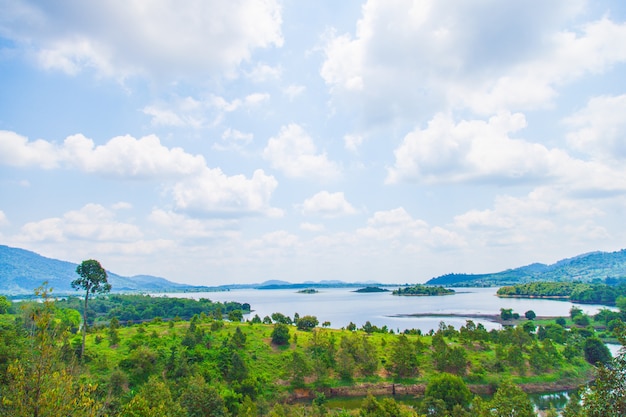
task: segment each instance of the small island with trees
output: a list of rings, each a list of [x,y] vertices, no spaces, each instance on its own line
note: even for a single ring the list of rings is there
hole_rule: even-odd
[[[442,286],[433,286],[418,284],[407,287],[401,287],[393,291],[391,295],[410,296],[429,296],[450,295],[455,293],[455,291],[451,289],[446,288]]]
[[[308,289],[304,289],[297,291],[297,293],[304,294],[314,294],[319,293],[319,291],[315,289],[311,288],[306,288]]]
[[[372,293],[389,292],[389,290],[387,289],[382,288],[378,287],[368,286],[367,287],[361,288],[354,291],[354,292],[359,293]]]

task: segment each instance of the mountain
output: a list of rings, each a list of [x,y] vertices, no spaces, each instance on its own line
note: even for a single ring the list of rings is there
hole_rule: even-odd
[[[614,252],[592,252],[561,260],[551,265],[536,263],[517,268],[494,273],[480,274],[448,274],[430,279],[426,284],[433,285],[460,286],[498,286],[537,281],[569,281],[592,282],[603,281],[607,279],[626,279],[626,249]]]
[[[40,286],[45,280],[54,290],[54,294],[72,294],[76,291],[70,286],[71,282],[78,277],[76,270],[77,264],[69,262],[48,258],[27,250],[0,245],[0,293],[11,295],[32,295],[34,289]],[[126,277],[107,271],[108,280],[112,287],[112,292],[145,291],[161,292],[168,291],[194,291],[208,289],[207,287],[199,287],[171,282],[163,278],[146,275],[141,275]]]

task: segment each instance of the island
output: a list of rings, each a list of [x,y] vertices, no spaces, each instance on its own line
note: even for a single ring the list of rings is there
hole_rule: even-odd
[[[455,293],[455,291],[451,289],[445,288],[442,286],[432,286],[420,284],[416,284],[408,287],[402,287],[397,289],[392,292],[392,295],[411,296],[429,296],[450,295]]]
[[[387,292],[390,290],[378,287],[366,286],[368,287],[361,288],[354,291],[352,292],[363,293],[372,293]]]
[[[314,294],[319,293],[319,291],[315,289],[311,288],[307,288],[309,289],[304,289],[297,291],[297,293],[306,294]]]

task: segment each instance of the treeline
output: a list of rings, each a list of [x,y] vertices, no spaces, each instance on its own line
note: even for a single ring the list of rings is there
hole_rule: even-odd
[[[489,331],[469,319],[459,330],[443,323],[426,335],[417,330],[402,333],[319,328],[316,317],[294,315],[293,319],[279,313],[263,318],[256,316],[245,322],[240,315],[195,314],[190,320],[154,320],[122,326],[115,316],[104,326],[90,328],[84,355],[80,354],[81,339],[61,319],[69,308],[44,296],[42,302],[25,303],[17,310],[13,304],[4,310],[14,312],[0,316],[0,415],[145,416],[258,416],[287,417],[299,415],[330,416],[381,416],[486,417],[496,415],[535,416],[532,404],[517,384],[537,383],[541,385],[582,383],[592,377],[592,364],[608,363],[610,355],[592,327],[567,329],[557,322],[537,326],[530,320],[519,326]],[[387,398],[366,397],[355,411],[331,406],[332,397],[343,390],[358,389],[363,383],[373,387],[394,387]],[[424,394],[408,405],[394,399],[393,392],[411,386],[425,386]],[[496,395],[487,400],[472,394],[469,387],[479,387]],[[294,405],[295,392],[309,394],[310,403]],[[139,297],[140,302],[159,301],[161,297]],[[593,404],[594,398],[586,394],[585,405]],[[602,391],[590,390],[601,398]]]
[[[497,295],[504,297],[539,297],[562,298],[576,303],[599,304],[612,306],[616,305],[619,297],[626,297],[626,283],[619,279],[618,285],[613,285],[598,283],[554,282],[535,282],[502,287],[498,289]]]
[[[442,286],[435,286],[417,284],[407,287],[401,287],[397,289],[392,292],[393,295],[418,296],[427,296],[446,295],[453,294],[456,292],[454,290],[446,288]]]
[[[93,298],[88,305],[88,320],[90,325],[102,321],[107,322],[114,317],[123,323],[128,321],[135,322],[152,320],[158,318],[167,320],[180,319],[189,320],[195,315],[209,315],[219,319],[235,311],[245,314],[250,312],[250,304],[234,302],[214,302],[203,297],[198,300],[187,298],[175,298],[145,295],[107,295]],[[84,300],[77,297],[70,297],[56,301],[56,307],[63,309],[73,309],[81,311],[84,307]]]

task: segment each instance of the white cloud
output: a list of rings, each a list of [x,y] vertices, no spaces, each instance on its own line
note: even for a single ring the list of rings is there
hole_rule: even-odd
[[[60,152],[60,156],[66,165],[74,166],[85,172],[123,177],[142,178],[166,178],[199,173],[205,165],[205,159],[200,155],[192,155],[187,153],[181,148],[169,148],[162,146],[158,137],[151,135],[136,139],[129,135],[114,137],[104,145],[95,146],[93,141],[79,134],[67,137]]]
[[[136,74],[152,74],[174,77],[213,74],[233,71],[241,62],[249,60],[256,49],[283,45],[281,26],[282,21],[280,4],[272,0],[257,1],[249,0],[230,2],[195,0],[182,5],[172,0],[159,0],[148,7],[141,1],[121,2],[101,1],[60,3],[53,9],[41,6],[35,1],[17,0],[4,10],[5,17],[0,23],[2,32],[15,41],[26,45],[38,58],[43,67],[58,69],[72,75],[91,67],[104,76],[124,77]]]
[[[587,106],[564,120],[565,124],[573,129],[567,136],[569,143],[576,149],[594,157],[610,161],[623,162],[626,157],[626,120],[623,115],[626,114],[626,95],[618,96],[604,96],[592,98],[587,104]]]
[[[269,65],[262,63],[257,63],[255,67],[251,71],[246,74],[249,78],[256,82],[263,82],[273,80],[280,80],[283,70],[281,66],[277,66],[273,67]]]
[[[270,94],[257,92],[249,94],[242,98],[236,98],[230,101],[223,97],[211,94],[206,97],[195,98],[190,96],[184,97],[175,97],[168,101],[160,101],[144,107],[141,112],[151,117],[151,125],[156,126],[183,127],[198,129],[212,127],[219,124],[226,114],[242,109],[249,109],[257,107],[270,100]]]
[[[439,114],[432,119],[425,130],[417,129],[405,136],[403,142],[394,152],[396,159],[394,167],[389,170],[388,182],[406,181],[442,182],[483,181],[532,180],[538,177],[547,178],[552,174],[551,170],[568,159],[564,153],[554,150],[549,150],[541,145],[510,138],[509,134],[518,131],[527,125],[523,114],[501,113],[485,122],[480,120],[464,121],[455,124],[450,117]]]
[[[48,218],[35,222],[26,223],[22,228],[19,240],[27,242],[59,242],[75,241],[110,242],[133,242],[142,240],[143,234],[136,225],[115,221],[115,213],[98,204],[88,204],[78,210],[73,210],[66,213],[61,217]]]
[[[353,152],[356,152],[363,142],[364,138],[360,135],[349,134],[344,136],[344,140],[345,148]]]
[[[178,177],[199,172],[205,167],[205,159],[200,155],[190,155],[180,148],[169,148],[162,146],[158,137],[152,135],[137,139],[129,135],[114,137],[105,144],[96,146],[92,140],[80,134],[67,137],[61,145],[41,140],[31,142],[26,138],[11,132],[0,132],[0,163],[11,166],[24,167],[34,166],[45,169],[50,169],[60,167],[75,168],[84,172],[122,177],[141,178],[157,178]]]
[[[10,131],[0,131],[0,163],[4,165],[20,167],[37,166],[46,169],[56,168],[59,164],[59,160],[58,151],[54,144],[40,139],[31,142],[25,137]]]
[[[432,108],[441,111],[468,109],[481,114],[492,114],[505,109],[514,111],[541,108],[550,105],[557,94],[556,87],[590,73],[603,73],[614,64],[626,61],[626,51],[621,47],[626,41],[626,24],[618,24],[606,18],[582,25],[577,33],[565,28],[585,9],[583,1],[556,1],[549,4],[489,1],[458,4],[445,1],[431,2],[368,0],[364,6],[354,34],[326,34],[325,57],[320,73],[333,94],[334,102],[351,111],[357,108],[363,111],[362,118],[365,123],[384,123],[399,117],[408,120],[432,115]]]
[[[131,203],[127,202],[120,201],[120,202],[113,204],[112,207],[113,210],[128,210],[133,208],[133,206]]]
[[[428,124],[427,129],[417,129],[406,135],[402,143],[394,152],[396,160],[394,166],[389,168],[387,181],[391,183],[402,181],[430,183],[468,183],[472,182],[491,183],[502,185],[510,183],[534,183],[539,182],[561,184],[572,194],[587,195],[591,193],[613,194],[626,192],[626,173],[623,169],[607,166],[597,161],[586,161],[573,158],[560,149],[548,149],[543,145],[509,137],[511,134],[526,126],[524,115],[502,112],[486,121],[478,120],[455,122],[448,116],[438,114]]]
[[[282,216],[282,210],[270,207],[269,200],[278,183],[274,177],[267,175],[261,170],[256,170],[250,180],[243,175],[227,176],[219,169],[206,169],[198,174],[176,183],[170,190],[174,200],[175,208],[180,211],[200,216],[213,215],[223,216],[246,215],[266,215],[274,217]]]
[[[609,237],[610,233],[601,225],[606,213],[601,207],[605,204],[600,201],[592,203],[588,200],[579,200],[571,198],[563,188],[548,186],[542,186],[524,196],[518,197],[507,195],[498,196],[494,201],[493,208],[481,210],[474,209],[454,217],[454,225],[480,248],[520,245],[530,252],[535,249],[523,245],[535,245],[538,249],[555,245],[569,246],[582,241],[598,241]],[[588,233],[581,233],[584,229]]]
[[[361,240],[388,241],[392,246],[409,252],[413,252],[428,249],[443,250],[462,247],[466,245],[465,240],[455,232],[439,226],[432,227],[426,222],[420,219],[415,219],[402,207],[389,210],[376,212],[367,222],[367,227],[358,229],[355,235]]]
[[[322,224],[317,224],[306,222],[300,224],[300,229],[305,231],[314,232],[321,232],[325,230],[325,226]]]
[[[288,97],[290,101],[292,101],[297,97],[304,93],[306,90],[306,86],[302,85],[291,84],[283,90],[284,94]]]
[[[346,200],[343,192],[330,193],[327,191],[321,191],[310,198],[306,199],[301,206],[302,214],[307,215],[320,215],[324,217],[335,217],[356,214],[357,210]]]
[[[296,178],[304,178],[324,180],[334,179],[340,175],[340,170],[336,163],[330,161],[325,153],[318,154],[317,150],[312,138],[306,133],[302,127],[296,124],[291,124],[282,127],[277,137],[270,138],[263,152],[263,157],[270,162],[271,166],[276,169],[281,171],[289,177]]]
[[[155,224],[166,229],[175,235],[185,240],[204,239],[211,239],[228,237],[232,238],[239,235],[239,231],[235,230],[236,220],[228,219],[205,219],[191,218],[183,214],[159,209],[154,209],[149,216],[149,220]]]

